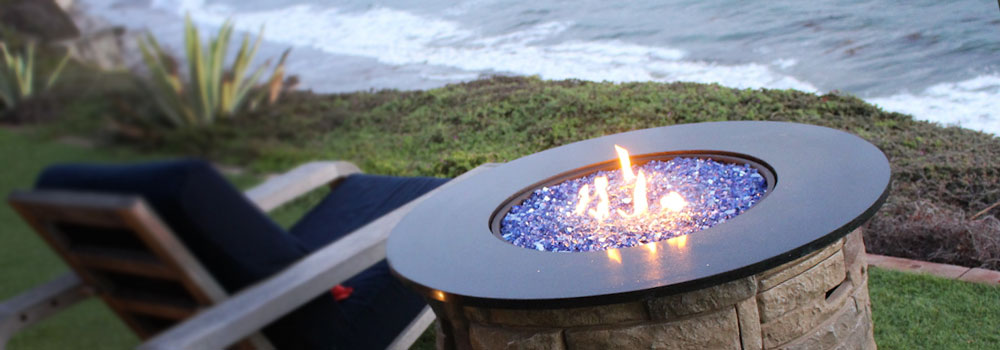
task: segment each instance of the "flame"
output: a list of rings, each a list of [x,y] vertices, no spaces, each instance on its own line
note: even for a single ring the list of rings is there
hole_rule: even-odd
[[[620,146],[616,144],[614,147],[618,155],[621,167],[622,174],[627,182],[631,182],[636,177],[631,167],[630,158],[628,151]]]
[[[649,201],[647,193],[649,178],[640,170],[636,176],[632,169],[628,151],[620,146],[614,145],[615,149],[618,155],[621,166],[621,172],[625,181],[621,188],[617,189],[615,193],[627,191],[630,184],[634,184],[631,189],[631,198],[625,200],[626,203],[632,203],[633,209],[631,213],[618,209],[616,214],[624,219],[633,219],[649,212]],[[602,222],[612,217],[609,189],[609,180],[607,176],[601,176],[594,179],[593,186],[594,194],[591,194],[591,186],[583,184],[578,193],[578,199],[573,212],[577,215],[588,215],[600,222]],[[662,211],[678,212],[687,206],[686,200],[677,192],[671,192],[658,200]],[[596,205],[592,204],[596,201]]]
[[[619,209],[618,214],[625,218],[630,218],[638,216],[648,211],[648,205],[646,195],[647,190],[646,187],[646,178],[643,172],[640,171],[636,181],[636,184],[633,190],[633,212],[631,215]]]
[[[671,192],[666,196],[665,196],[660,199],[660,207],[668,210],[676,212],[682,210],[687,204],[686,200],[676,192]]]
[[[610,216],[610,202],[609,195],[607,191],[607,188],[609,184],[607,177],[601,176],[603,177],[597,177],[594,182],[595,190],[597,193],[599,199],[596,210],[591,208],[588,213],[599,221],[602,221],[606,219]]]
[[[650,242],[652,243],[648,243],[644,246],[650,251],[651,254],[655,255],[657,251],[656,242]]]
[[[622,263],[622,259],[618,249],[610,249],[606,251],[609,259],[614,261],[620,264]]]
[[[583,185],[580,190],[578,196],[579,200],[575,208],[574,213],[578,215],[582,215],[586,210],[591,200],[590,195],[590,190],[588,185]]]

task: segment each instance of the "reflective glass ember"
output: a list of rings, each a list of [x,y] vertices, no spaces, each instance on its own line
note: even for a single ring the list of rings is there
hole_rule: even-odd
[[[689,234],[729,220],[749,209],[764,196],[767,186],[765,178],[749,164],[737,164],[715,161],[709,158],[678,157],[667,161],[654,160],[641,165],[629,166],[630,171],[615,170],[600,171],[551,186],[538,188],[520,204],[512,206],[501,222],[500,233],[503,239],[517,246],[543,251],[562,252],[594,251],[635,246]]]

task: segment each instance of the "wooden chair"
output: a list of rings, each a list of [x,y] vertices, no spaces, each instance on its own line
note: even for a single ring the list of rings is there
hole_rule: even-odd
[[[59,191],[34,190],[14,192],[9,198],[10,203],[68,264],[73,271],[0,304],[0,350],[13,334],[94,294],[98,295],[144,342],[138,349],[268,349],[273,347],[258,330],[377,262],[385,258],[385,241],[391,229],[412,207],[438,190],[431,191],[301,259],[277,274],[233,295],[228,295],[140,197]],[[346,162],[315,162],[298,167],[244,193],[261,210],[268,211],[320,186],[334,184],[344,176],[359,172],[358,167]],[[434,319],[433,313],[426,307],[388,347],[395,349],[408,348]],[[482,166],[447,183],[443,187],[490,167]]]

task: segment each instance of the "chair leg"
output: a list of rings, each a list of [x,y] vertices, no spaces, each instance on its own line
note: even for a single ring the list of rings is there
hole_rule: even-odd
[[[429,306],[423,309],[418,315],[394,340],[387,348],[387,350],[405,350],[410,348],[410,347],[436,318],[435,314]]]
[[[4,350],[8,341],[15,333],[67,308],[92,295],[90,289],[86,287],[76,274],[69,272],[53,280],[0,303],[0,350]]]

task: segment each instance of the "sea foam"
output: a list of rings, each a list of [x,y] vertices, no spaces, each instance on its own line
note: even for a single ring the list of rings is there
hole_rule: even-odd
[[[868,99],[869,101],[887,110],[913,115],[917,119],[932,121],[948,125],[956,124],[963,127],[1000,135],[1000,79],[1000,75],[981,75],[972,79],[959,82],[953,82],[937,84],[929,87],[923,91],[915,94],[907,92],[885,97]]]
[[[454,21],[422,16],[405,11],[378,6],[363,12],[345,12],[332,8],[301,4],[275,10],[239,12],[225,6],[207,6],[201,0],[155,0],[153,6],[159,9],[175,11],[178,15],[189,13],[197,23],[218,27],[226,18],[232,18],[238,30],[253,32],[265,25],[268,40],[296,46],[310,47],[330,53],[369,57],[389,65],[434,65],[475,72],[527,75],[536,75],[546,79],[576,79],[619,82],[646,81],[687,81],[719,84],[740,88],[765,88],[796,89],[812,92],[817,90],[814,86],[774,71],[767,64],[726,64],[684,59],[686,53],[680,49],[647,46],[621,41],[572,41],[552,43],[546,41],[572,27],[574,22],[545,22],[520,30],[499,35],[485,35]]]

